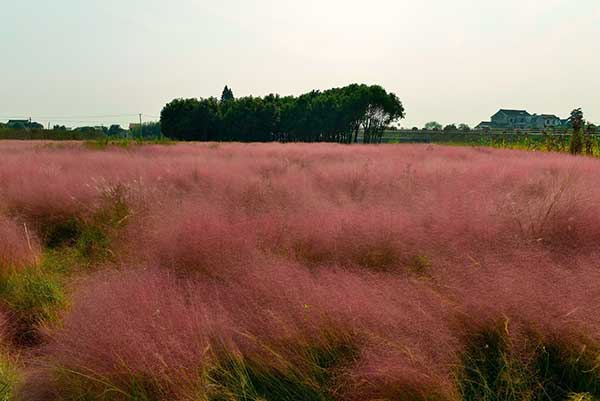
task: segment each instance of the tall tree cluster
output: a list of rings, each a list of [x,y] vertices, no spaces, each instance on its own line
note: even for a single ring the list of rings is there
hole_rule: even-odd
[[[263,142],[270,141],[293,142],[332,142],[347,143],[358,142],[360,133],[365,143],[380,143],[384,129],[405,116],[404,107],[396,95],[377,85],[370,86],[354,84],[348,86],[321,91],[312,91],[297,97],[289,96],[270,95],[263,97],[249,97],[234,98],[232,90],[226,86],[220,100],[214,97],[202,99],[176,99],[167,104],[161,112],[161,122],[162,132],[169,138],[181,140]]]

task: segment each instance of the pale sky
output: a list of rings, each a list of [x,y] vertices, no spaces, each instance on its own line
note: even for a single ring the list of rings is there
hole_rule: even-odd
[[[435,119],[443,124],[465,122],[473,126],[500,108],[517,108],[539,113],[553,113],[565,118],[574,107],[582,107],[588,120],[600,123],[600,0],[213,0],[0,0],[0,120],[30,116],[44,124],[64,123],[71,126],[134,122],[138,113],[158,117],[164,104],[174,98],[219,96],[225,83],[233,88],[235,95],[298,94],[314,89],[324,89],[354,83],[380,84],[398,95],[405,105],[407,117],[400,125],[411,128]]]

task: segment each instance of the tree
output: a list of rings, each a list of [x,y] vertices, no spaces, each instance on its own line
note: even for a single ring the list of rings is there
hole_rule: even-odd
[[[121,126],[117,124],[114,124],[110,126],[107,132],[107,135],[112,136],[121,136],[125,131]]]
[[[462,123],[460,125],[459,123],[458,129],[461,131],[470,131],[471,129],[471,128],[468,124]]]
[[[160,122],[154,122],[151,121],[142,123],[142,129],[140,133],[140,128],[139,124],[133,125],[130,129],[130,133],[132,137],[137,137],[137,138],[141,137],[148,138],[159,138],[162,136],[161,131],[161,127]]]
[[[253,142],[268,141],[272,140],[275,118],[275,111],[271,104],[267,104],[263,99],[250,96],[237,99],[231,103],[226,112],[222,117],[223,129],[223,135],[221,139],[233,141]]]
[[[169,138],[188,141],[193,140],[200,140],[204,141],[215,140],[219,140],[220,129],[219,104],[216,98],[209,98],[207,99],[176,99],[166,105],[161,112],[161,118],[160,123],[162,132]]]
[[[572,111],[568,120],[574,130],[574,131],[578,131],[583,127],[584,119],[583,113],[580,107]]]
[[[446,132],[457,131],[458,129],[455,124],[448,124],[450,125],[446,125],[443,130]]]
[[[220,101],[222,102],[226,102],[231,101],[235,99],[234,96],[233,91],[227,86],[225,86],[222,92],[222,93]]]
[[[426,123],[424,127],[425,130],[433,131],[437,131],[442,129],[442,125],[439,123],[435,121],[431,121],[431,122]]]
[[[584,143],[583,133],[582,130],[585,124],[583,117],[583,113],[580,107],[572,111],[568,120],[573,128],[573,132],[572,132],[569,146],[569,150],[571,154],[579,154],[582,152]]]
[[[404,107],[395,94],[386,92],[382,87],[374,85],[369,88],[369,95],[367,108],[364,114],[362,126],[363,126],[364,143],[379,143],[386,127],[392,123],[404,117]]]
[[[585,130],[584,141],[585,153],[590,156],[593,156],[594,150],[594,140],[595,126],[592,124],[587,124],[587,126]]]

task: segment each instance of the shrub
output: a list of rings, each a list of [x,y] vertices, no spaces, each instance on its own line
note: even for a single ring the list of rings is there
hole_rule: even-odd
[[[37,329],[40,325],[56,319],[60,311],[64,307],[66,302],[61,281],[59,277],[53,273],[44,271],[38,267],[33,267],[10,275],[0,284],[0,298],[13,314],[11,322],[15,333],[14,340],[17,344],[24,345],[36,344],[39,340]]]

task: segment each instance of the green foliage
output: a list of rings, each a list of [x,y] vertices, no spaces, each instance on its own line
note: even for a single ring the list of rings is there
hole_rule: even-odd
[[[225,88],[221,101],[214,98],[204,99],[176,99],[166,105],[161,112],[161,124],[164,134],[170,138],[183,140],[220,141],[278,141],[287,142],[294,141],[315,142],[322,141],[348,143],[357,141],[360,130],[363,134],[363,141],[367,143],[380,142],[384,129],[404,117],[404,108],[395,94],[386,92],[381,86],[353,84],[342,88],[335,88],[324,91],[313,91],[297,97],[290,96],[284,97],[272,94],[263,98],[251,96],[235,99],[229,88]]]
[[[335,399],[334,395],[333,384],[336,368],[351,360],[355,357],[355,350],[347,344],[339,344],[329,349],[319,348],[309,348],[304,351],[300,365],[283,360],[280,355],[273,354],[272,359],[279,362],[280,367],[267,366],[260,361],[227,352],[221,354],[217,365],[211,368],[207,375],[207,397],[209,401],[294,401],[298,400],[311,401],[331,401]]]
[[[568,120],[572,127],[574,131],[579,131],[583,128],[584,124],[584,117],[581,108],[577,108],[572,111]]]
[[[433,131],[437,131],[442,129],[442,124],[439,123],[435,121],[433,121],[425,124],[424,129],[427,130]]]
[[[100,139],[87,141],[85,142],[85,146],[90,149],[97,150],[103,150],[116,147],[126,149],[137,146],[148,145],[167,145],[175,143],[167,138],[163,137],[149,138],[144,136],[144,138],[137,137],[131,138],[111,138],[105,137]]]
[[[287,360],[281,355],[265,347],[265,352],[270,353],[264,361],[257,357],[245,357],[217,346],[211,362],[204,369],[198,368],[197,384],[177,388],[186,394],[186,399],[208,401],[334,401],[334,384],[336,369],[353,360],[356,356],[356,351],[349,343],[339,342],[327,347],[306,347],[298,346],[297,353],[298,360],[292,361]],[[58,388],[62,391],[60,400],[67,401],[93,400],[98,401],[152,401],[165,400],[166,394],[172,394],[172,385],[180,385],[140,376],[124,367],[118,376],[107,376],[99,375],[94,372],[81,372],[63,368],[56,368],[52,373]]]
[[[183,140],[187,141],[192,140],[202,140],[206,141],[215,140],[215,133],[220,131],[219,103],[217,99],[213,98],[207,99],[176,99],[167,104],[161,112],[161,117],[160,122],[163,134],[172,139]]]
[[[130,136],[137,139],[138,141],[142,139],[149,140],[158,140],[162,139],[162,133],[161,126],[160,122],[144,122],[141,127],[137,124],[131,127],[129,132]]]
[[[488,146],[498,148],[516,149],[534,151],[559,152],[570,152],[573,146],[573,151],[579,154],[583,153],[589,156],[600,156],[600,144],[595,126],[591,124],[585,124],[585,129],[581,128],[583,133],[575,135],[575,144],[572,140],[574,136],[565,129],[556,130],[549,128],[538,134],[533,134],[526,132],[500,132],[496,130],[488,131],[463,131],[459,129],[450,131],[429,131],[425,133],[409,131],[386,132],[383,138],[384,143],[419,143],[423,142],[462,146]]]
[[[121,136],[125,135],[126,132],[120,125],[114,124],[110,126],[107,132],[107,135],[110,136]]]
[[[566,344],[555,343],[542,345],[538,352],[536,363],[536,368],[544,386],[544,392],[554,399],[564,399],[572,393],[588,393],[596,397],[600,396],[600,358],[599,349],[592,347],[588,347],[584,345],[579,348],[575,348]]]
[[[581,130],[574,130],[571,135],[569,147],[569,152],[574,155],[579,154],[581,154],[583,149],[584,143],[583,136],[581,132]]]
[[[56,387],[61,391],[59,401],[157,401],[162,400],[160,386],[148,379],[126,372],[126,368],[124,368],[124,376],[130,375],[130,378],[116,377],[104,377],[93,372],[80,372],[64,368],[58,368],[52,372]]]
[[[569,121],[573,129],[571,136],[569,147],[570,154],[581,154],[584,148],[584,133],[585,123],[582,110],[579,108],[572,111],[570,116]]]
[[[64,218],[56,218],[48,220],[42,223],[40,229],[48,257],[63,265],[78,265],[83,266],[105,261],[111,257],[113,253],[110,247],[116,231],[125,224],[129,214],[129,208],[127,204],[125,190],[121,185],[106,190],[103,196],[103,207],[99,208],[91,217],[72,216]]]
[[[81,234],[83,228],[81,223],[78,218],[69,216],[71,217],[59,218],[52,218],[41,223],[40,231],[44,240],[44,245],[51,249],[61,248],[60,247],[73,245]]]
[[[14,342],[21,345],[36,345],[39,340],[38,325],[55,321],[67,304],[64,286],[67,276],[79,269],[109,260],[112,256],[111,246],[114,234],[125,222],[130,213],[126,202],[123,188],[118,186],[106,191],[104,195],[104,206],[89,218],[72,217],[47,221],[43,223],[40,230],[43,236],[45,248],[42,259],[37,265],[10,272],[0,279],[0,301],[12,312],[15,326]]]
[[[14,314],[17,326],[17,331],[15,341],[21,344],[31,344],[37,342],[36,326],[44,322],[50,322],[56,320],[60,311],[66,306],[63,284],[60,275],[47,271],[40,267],[34,266],[24,270],[13,273],[0,282],[0,299]]]
[[[505,328],[491,329],[470,338],[467,351],[464,355],[458,378],[463,401],[569,400],[577,394],[581,397],[596,397],[600,395],[600,376],[597,371],[599,364],[596,351],[584,348],[576,350],[564,344],[546,344],[539,339],[532,338],[525,349],[516,347],[511,343],[506,322]]]
[[[0,401],[13,401],[15,388],[21,381],[21,377],[16,366],[16,361],[5,353],[4,351],[0,351]]]
[[[5,127],[0,127],[0,139],[32,140],[54,140],[58,141],[65,140],[94,140],[106,137],[104,133],[96,130],[90,131],[77,131],[73,130],[69,131],[60,127],[55,127],[55,129],[47,130],[39,128],[37,129],[17,129]]]
[[[225,86],[222,93],[221,98],[221,102],[227,102],[235,99],[234,96],[233,91],[227,86]]]
[[[567,401],[596,401],[596,400],[591,394],[587,393],[571,393],[567,399]]]
[[[511,348],[507,338],[500,331],[490,330],[470,338],[469,347],[463,358],[459,383],[461,393],[463,401],[518,401],[535,399],[532,392],[534,387],[533,376],[524,363],[511,354]]]

